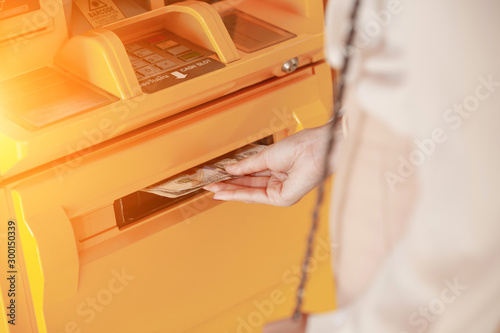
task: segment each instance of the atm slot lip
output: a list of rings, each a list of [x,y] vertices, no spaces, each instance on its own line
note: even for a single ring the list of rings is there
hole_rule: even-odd
[[[116,225],[120,231],[129,226],[134,225],[151,217],[160,212],[170,209],[174,209],[178,205],[194,198],[207,191],[201,189],[177,198],[169,198],[150,193],[145,192],[141,190],[131,193],[114,201],[113,205],[115,216]],[[174,179],[180,175],[188,173],[203,165],[209,164],[231,155],[235,150],[234,150],[195,167],[191,168],[173,176],[155,183],[151,185],[161,184],[170,179]],[[253,144],[260,144],[269,145],[275,142],[272,135],[263,138],[252,143]]]
[[[83,243],[98,236],[102,234],[105,234],[113,230],[115,228],[114,226],[109,228],[108,228],[101,231],[97,233],[92,235],[78,240],[78,243]]]
[[[128,195],[117,200],[113,203],[116,221],[116,225],[120,231],[155,215],[160,212],[162,212],[167,209],[173,209],[179,204],[187,201],[206,191],[201,189],[197,191],[178,198],[171,198],[163,197],[158,195],[140,191],[135,192]],[[137,201],[141,202],[149,199],[148,205],[153,205],[150,210],[139,211],[137,214],[131,213],[126,211],[126,201],[133,201],[135,196]]]

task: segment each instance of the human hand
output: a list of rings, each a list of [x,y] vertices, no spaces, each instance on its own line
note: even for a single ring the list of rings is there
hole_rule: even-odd
[[[214,199],[228,201],[241,201],[251,203],[263,203],[278,206],[290,206],[296,203],[306,194],[319,184],[321,180],[327,144],[329,125],[316,128],[303,130],[270,146],[259,153],[237,163],[226,166],[226,172],[242,177],[206,186],[205,189],[215,193]]]

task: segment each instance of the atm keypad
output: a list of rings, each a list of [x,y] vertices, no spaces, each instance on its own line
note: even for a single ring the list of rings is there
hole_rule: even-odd
[[[215,53],[202,48],[178,36],[166,31],[165,31],[125,45],[125,47],[130,61],[141,86],[145,92],[153,92],[217,69],[224,68],[223,64],[212,58],[208,58]]]

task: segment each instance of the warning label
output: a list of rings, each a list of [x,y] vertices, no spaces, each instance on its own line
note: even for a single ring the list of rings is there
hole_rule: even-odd
[[[105,7],[106,7],[106,4],[101,1],[97,0],[89,0],[89,10],[92,11]]]
[[[113,0],[73,0],[87,20],[94,28],[106,25],[125,18],[125,17]]]

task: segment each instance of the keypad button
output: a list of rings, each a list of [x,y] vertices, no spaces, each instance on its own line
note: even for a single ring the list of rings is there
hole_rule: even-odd
[[[186,52],[191,50],[189,48],[183,45],[178,45],[178,46],[171,48],[168,49],[167,52],[175,56]]]
[[[132,53],[135,55],[141,58],[145,57],[149,55],[153,54],[153,52],[147,49],[143,48],[139,50],[138,50]]]
[[[163,35],[159,34],[160,35],[157,35],[144,39],[144,41],[150,44],[154,44],[155,43],[160,42],[167,39],[167,37]]]
[[[136,61],[132,61],[131,63],[134,69],[137,69],[148,65],[149,64],[145,62],[140,60],[134,60]]]
[[[145,76],[150,76],[160,72],[162,71],[158,68],[150,65],[150,66],[145,67],[141,68],[136,71],[137,72]]]
[[[139,80],[145,77],[144,76],[144,75],[141,74],[137,72],[135,72],[135,74],[138,80]]]
[[[155,47],[156,47],[162,50],[164,50],[175,46],[179,44],[178,43],[172,40],[168,40],[157,43],[156,42]]]
[[[150,63],[154,63],[160,61],[164,59],[165,58],[157,54],[152,54],[152,55],[145,57],[142,59]]]
[[[185,53],[178,56],[178,58],[179,58],[185,61],[189,61],[200,57],[203,55],[195,51],[190,51],[192,52]]]
[[[133,52],[138,50],[142,48],[143,47],[137,44],[128,44],[130,45],[126,45],[125,47],[128,52]]]
[[[176,65],[178,65],[174,62],[169,60],[165,60],[155,63],[155,67],[156,66],[162,69],[162,70],[170,68]]]

